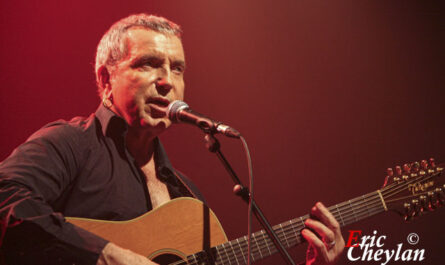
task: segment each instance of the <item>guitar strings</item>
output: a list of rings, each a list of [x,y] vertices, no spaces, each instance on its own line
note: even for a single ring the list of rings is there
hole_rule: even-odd
[[[418,180],[418,178],[415,179],[407,182],[406,182],[401,185],[398,183],[390,186],[384,187],[386,188],[383,192],[385,196],[386,197],[390,197],[395,195],[399,193],[405,189],[408,185]],[[331,207],[331,211],[334,215],[338,215],[337,218],[340,217],[345,225],[345,224],[349,224],[351,220],[351,215],[346,215],[344,211],[334,209],[337,208],[344,208],[344,206],[348,204],[345,202],[346,203],[344,203]],[[353,206],[351,205],[348,208],[352,210],[354,217],[352,217],[356,220],[358,219],[357,216],[361,219],[362,216],[356,214],[362,210],[355,210]],[[376,212],[381,212],[381,206],[377,211],[373,210],[371,215],[369,212],[367,216],[372,215]],[[380,206],[380,201],[378,197],[373,200],[377,201],[379,206]],[[434,176],[429,176],[425,179],[427,180],[433,177]],[[343,215],[339,214],[343,211]],[[393,189],[394,185],[397,188]],[[367,206],[369,209],[369,202]],[[350,200],[349,204],[352,204]],[[405,196],[401,199],[406,198]],[[286,236],[284,239],[287,240]]]
[[[368,194],[368,196],[363,196],[364,200],[367,197],[374,197],[373,199],[365,201],[358,203],[353,203],[356,207],[361,204],[365,204],[366,208],[362,206],[358,209],[353,207],[351,202],[361,201],[361,197],[330,207],[331,212],[335,215],[337,215],[336,219],[341,219],[344,225],[348,224],[363,218],[373,215],[382,211],[381,200],[376,192]],[[382,193],[384,193],[385,197],[390,197],[395,195],[399,193],[405,189],[408,185],[418,180],[418,178],[401,184],[399,183],[392,183],[392,185],[386,186]],[[289,247],[295,243],[301,243],[301,236],[289,234],[291,236],[285,236],[289,231],[286,224],[281,227],[281,231],[277,230],[279,237],[282,242],[287,244]],[[269,238],[269,242],[265,242],[267,248],[270,253],[271,251],[269,246],[274,247],[270,244],[271,240]],[[346,207],[351,210],[342,211]],[[295,230],[293,226],[291,226],[292,233]],[[426,180],[433,177],[434,176],[428,176]],[[298,227],[298,230],[304,227],[304,224],[302,227]],[[289,225],[291,225],[292,221],[293,220],[289,221]],[[272,251],[277,252],[274,248]],[[348,214],[352,211],[352,215]],[[260,248],[265,249],[263,246]],[[367,212],[364,214],[361,212]],[[243,246],[239,246],[240,248]]]
[[[403,183],[403,184],[397,187],[394,191],[390,190],[391,191],[385,191],[385,196],[391,197],[392,196],[401,192],[407,187],[414,182],[418,181],[418,178],[416,178]],[[422,180],[426,180],[426,181],[436,176],[433,174]],[[392,192],[392,194],[388,194],[391,192]],[[419,194],[418,194],[416,195],[421,195]]]
[[[264,238],[265,240],[264,244],[261,244],[261,247],[258,249],[253,249],[254,251],[252,256],[255,260],[262,257],[261,252],[266,252],[266,248],[270,255],[277,252],[275,247],[272,242],[269,238]],[[300,234],[291,236],[292,237],[285,237],[285,235],[279,231],[278,230],[280,238],[283,242],[287,242],[286,246],[290,247],[297,244],[302,242],[302,238]],[[239,253],[239,251],[237,251],[238,253],[235,259],[222,256],[223,255],[219,256],[223,259],[217,261],[216,264],[240,264],[237,260],[241,260],[240,255],[242,256],[244,261],[245,257],[245,253]],[[241,250],[246,247],[246,244],[245,244],[237,246],[241,249]],[[257,241],[257,237],[255,237],[255,241]],[[228,244],[229,243],[225,243],[224,245]],[[245,242],[242,241],[242,243],[246,243]]]
[[[300,234],[295,235],[295,224],[292,224],[292,219],[288,224],[283,225],[280,232],[278,225],[275,228],[277,231],[281,241],[289,247],[298,243],[302,242]],[[265,251],[266,247],[269,253],[270,254],[277,252],[272,243],[272,241],[268,238],[264,240],[260,241],[260,244],[258,244],[258,235],[255,235],[255,242],[258,248],[255,252],[253,257],[260,257],[256,254],[259,253],[262,257],[261,250]],[[230,265],[232,262],[230,261],[235,261],[239,264],[238,260],[239,254],[245,259],[245,254],[238,251],[238,255],[236,255],[235,259],[227,257],[221,256],[222,262],[229,261]],[[368,212],[365,214],[360,214],[363,210],[356,210],[354,213],[354,219],[357,219],[358,215],[361,219],[364,215],[364,217],[369,216],[369,210],[364,209]],[[241,244],[238,244],[238,249],[239,247],[243,253],[243,249],[247,243],[241,240]],[[222,245],[222,247],[226,248],[225,244],[231,245],[232,251],[236,254],[234,251],[232,242],[228,242]],[[260,231],[256,233],[261,234],[264,238],[264,231]],[[286,235],[291,228],[292,232],[288,237]],[[304,227],[304,223],[303,226],[298,225],[298,231]],[[373,210],[371,214],[373,214],[377,211]],[[351,218],[347,218],[348,223]],[[338,208],[344,208],[339,206]],[[378,201],[378,198],[375,200]],[[272,247],[272,250],[269,248]],[[366,198],[365,196],[362,197]],[[336,213],[336,211],[333,212]],[[343,218],[346,219],[346,217]]]
[[[225,253],[220,252],[216,246],[215,250],[217,251],[216,263],[225,262],[240,264],[240,262],[238,261],[245,262],[246,255],[243,250],[246,246],[246,241],[237,239],[237,245],[233,240],[220,245]],[[301,235],[295,235],[295,224],[291,224],[294,219],[289,221],[287,225],[285,223],[281,228],[277,226],[273,228],[277,230],[280,240],[289,247],[302,242]],[[255,245],[258,247],[253,251],[252,257],[253,259],[262,257],[261,253],[267,249],[269,254],[276,253],[276,250],[272,242],[269,238],[264,236],[265,232],[262,230],[254,234]],[[362,208],[353,210],[353,215],[343,215],[342,216],[344,223],[348,223],[352,220],[369,216],[381,211],[380,209],[370,211],[369,206],[369,198],[368,201],[367,209]],[[380,201],[376,194],[371,193],[366,196],[362,196],[364,200],[367,197],[374,197],[371,201],[377,201],[380,205]],[[235,256],[227,254],[227,245],[230,246],[229,252],[233,252]],[[339,214],[340,211],[338,211],[332,207],[333,214]],[[263,238],[258,245],[258,237],[260,234]],[[345,203],[342,205],[337,205],[336,208],[344,208]],[[304,227],[304,223],[301,227],[297,224],[298,231]],[[362,200],[362,198],[360,197],[354,200]],[[293,230],[291,234],[289,234],[289,230]],[[237,246],[236,251],[233,245]],[[228,256],[233,256],[232,258]],[[349,217],[353,216],[353,218]]]
[[[406,187],[413,183],[414,182],[418,181],[418,178],[402,183],[394,183],[391,185],[386,186],[385,188],[381,190],[383,198],[384,197],[389,198],[401,192],[406,189]],[[427,180],[433,177],[434,177],[434,175],[431,175],[422,180]],[[387,202],[392,202],[397,201],[395,200],[384,200]],[[397,199],[397,200],[401,200],[406,198],[408,197],[404,197]],[[421,195],[419,194],[418,194],[416,195]],[[394,187],[395,185],[395,189]]]
[[[403,191],[408,186],[414,182],[418,181],[419,178],[415,178],[417,179],[413,179],[407,182],[401,183],[391,183],[393,184],[387,186],[381,191],[383,196],[384,197],[389,198]],[[386,200],[386,202],[394,202],[394,201],[406,199],[406,198],[410,196],[406,196],[406,197],[399,198],[395,200]],[[434,173],[433,175],[429,175],[428,177],[423,179],[423,180],[427,180],[433,177],[434,177]],[[347,203],[346,202],[342,204],[344,205]],[[421,194],[416,194],[419,195]],[[394,187],[395,185],[395,189]]]
[[[258,250],[262,250],[265,251],[267,247],[267,249],[270,255],[271,254],[276,253],[276,248],[275,250],[274,246],[269,238],[265,238],[266,242],[264,242],[266,246],[265,248],[263,243],[260,248],[260,249],[254,249],[254,253],[252,257],[255,259],[261,257],[257,254],[259,253],[262,257],[261,251]],[[301,236],[302,235],[296,235],[289,237],[285,237],[285,234],[281,233],[281,230],[279,234],[281,236],[280,241],[281,239],[284,243],[286,240],[288,248],[289,246],[295,245],[301,242],[302,241]],[[219,256],[224,259],[217,261],[217,264],[221,263],[222,264],[226,262],[227,260],[230,264],[237,262],[235,263],[239,264],[238,259],[239,261],[240,254],[244,261],[246,255],[243,255],[244,253],[240,253],[237,250],[238,253],[235,258],[236,259],[225,257],[221,255]],[[246,243],[242,241],[242,242],[244,246],[240,245],[238,246],[241,250],[243,252],[241,248],[245,248]],[[256,235],[255,239],[256,243],[258,238]]]
[[[382,211],[381,200],[376,192],[374,192],[336,205],[329,208],[333,215],[345,225],[373,215]],[[246,263],[246,257],[245,250],[247,246],[246,235],[243,239],[239,239],[227,242],[214,248],[216,251],[215,263],[218,264],[235,264]],[[276,226],[273,227],[282,242],[289,247],[300,243],[304,240],[301,235],[294,231],[299,231],[305,227],[304,222],[309,216],[301,217],[302,224],[300,225],[296,218],[280,225],[280,227]],[[254,261],[263,257],[262,253],[269,252],[269,255],[277,252],[273,243],[263,230],[253,233],[253,240],[252,258]],[[389,198],[401,192],[410,184],[418,180],[417,178],[401,184],[399,183],[393,183],[385,187],[381,192],[383,196]],[[196,259],[196,255],[190,255],[195,261],[190,262],[180,261],[171,264],[173,265],[186,264],[198,264],[199,261]],[[427,179],[434,177],[431,174]],[[262,239],[258,240],[260,235]],[[292,223],[295,219],[296,223]],[[233,253],[234,255],[228,254]]]
[[[295,244],[301,242],[301,237],[299,234],[297,239],[297,236],[286,237],[286,233],[288,229],[283,229],[283,233],[280,232],[282,231],[278,231],[280,236],[282,237],[279,239],[285,242],[287,238],[287,245],[290,246]],[[350,220],[359,218],[366,217],[373,214],[382,211],[379,209],[375,210],[371,210],[367,209],[365,214],[363,214],[359,213],[364,211],[358,211],[360,210],[355,211],[355,215],[354,218],[345,218],[345,217],[342,219],[346,219],[345,223],[349,223]],[[298,225],[298,230],[299,230],[304,227]],[[270,245],[270,241],[265,243],[269,245]],[[283,228],[287,226],[285,225],[284,224]],[[294,230],[296,229],[292,228],[290,229]],[[289,223],[293,222],[291,220]],[[336,213],[335,211],[334,214]]]

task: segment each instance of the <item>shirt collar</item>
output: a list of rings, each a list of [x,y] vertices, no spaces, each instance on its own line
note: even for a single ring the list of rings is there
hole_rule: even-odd
[[[159,177],[163,179],[160,180],[168,181],[172,184],[178,185],[179,184],[176,176],[174,172],[176,172],[175,171],[169,160],[165,150],[159,139],[160,138],[155,138],[155,153],[154,157],[156,166],[157,167],[156,169]]]
[[[100,104],[95,114],[101,125],[101,127],[103,135],[107,135],[107,131],[114,126],[118,126],[120,129],[124,129],[126,132],[126,130],[128,126],[125,120],[116,114],[112,111],[101,104]]]
[[[111,132],[111,130],[117,130],[117,134],[124,136],[128,126],[125,120],[101,104],[100,105],[95,114],[101,125],[101,129],[104,136],[105,136]],[[169,182],[177,185],[179,184],[176,177],[174,169],[169,160],[165,150],[158,137],[155,137],[155,154],[154,156],[157,173],[161,180]]]

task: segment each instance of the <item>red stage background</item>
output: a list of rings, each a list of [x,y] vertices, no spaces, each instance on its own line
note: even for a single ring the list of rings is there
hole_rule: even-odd
[[[381,188],[387,167],[432,157],[439,161],[445,161],[444,90],[444,9],[439,1],[208,1],[35,1],[1,1],[0,120],[0,161],[33,132],[48,122],[61,118],[65,119],[94,112],[99,103],[96,93],[93,66],[96,46],[101,36],[113,22],[132,13],[145,12],[162,15],[182,25],[188,68],[186,75],[186,100],[195,110],[231,125],[243,133],[249,144],[253,159],[257,201],[273,224],[305,214],[316,201],[322,201],[328,206]],[[232,182],[217,159],[205,149],[201,131],[189,125],[177,125],[161,136],[174,165],[189,176],[200,187],[231,239],[244,235],[246,231],[246,206],[232,194]],[[351,230],[363,230],[363,234],[372,234],[373,229],[388,236],[384,249],[395,249],[397,243],[404,243],[404,248],[425,248],[426,259],[422,264],[440,264],[443,258],[445,208],[407,223],[395,214],[383,214],[343,228],[344,237]],[[220,138],[225,154],[247,184],[247,173],[241,144],[234,140]],[[421,237],[418,245],[410,246],[405,237],[413,231]],[[304,246],[290,250],[296,262],[304,259]],[[283,264],[282,258],[276,255],[256,264]],[[343,264],[351,264],[344,255]]]

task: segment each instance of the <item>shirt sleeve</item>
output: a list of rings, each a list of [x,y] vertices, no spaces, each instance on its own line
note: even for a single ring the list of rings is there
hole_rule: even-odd
[[[4,161],[0,165],[0,243],[2,255],[8,265],[15,264],[96,264],[98,258],[107,241],[67,222],[62,214],[53,210],[63,204],[64,195],[68,193],[80,167],[83,154],[79,152],[80,137],[67,125],[58,125],[41,129],[20,146]]]

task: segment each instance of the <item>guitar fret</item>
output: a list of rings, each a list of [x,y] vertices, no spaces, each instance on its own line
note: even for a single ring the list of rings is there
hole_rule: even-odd
[[[291,228],[295,236],[297,235],[293,222],[294,219],[291,219],[290,222]]]
[[[343,223],[344,226],[345,224],[345,223],[340,212],[338,208],[338,204],[335,205],[337,209],[337,212],[340,218],[342,223]]]
[[[366,201],[364,195],[362,195],[362,198],[366,207],[367,213],[368,211],[368,216],[371,216],[369,212],[369,209]]]
[[[256,239],[256,236],[253,236],[251,240],[255,240],[255,244],[257,245],[257,248],[261,258],[263,258],[262,252],[260,248]]]
[[[289,240],[290,242],[289,248],[291,246],[293,246],[297,244],[295,236],[295,232],[293,231],[295,231],[293,225],[293,221],[292,219],[287,222],[288,224],[284,226],[289,227],[290,227],[290,230],[286,229],[289,230],[286,232]],[[294,241],[295,239],[295,243]]]
[[[237,240],[237,244],[241,252],[241,254],[243,258],[245,264],[247,264],[247,262],[244,252],[238,239],[237,237],[236,242]]]
[[[266,244],[266,246],[268,250],[270,255],[272,254],[271,249],[270,251],[268,240],[267,242],[268,237],[265,236],[266,234],[264,230],[262,230],[262,233],[264,241]]]
[[[357,221],[358,220],[356,215],[355,212],[355,211],[351,203],[351,200],[347,201],[349,202],[350,207],[352,210],[354,217],[355,220]]]
[[[230,240],[228,243],[230,245],[232,252],[234,255],[236,261],[238,265],[240,264],[238,260],[237,255],[234,250],[232,244]]]
[[[192,265],[195,264],[197,264],[198,265],[199,263],[197,259],[195,254],[191,254],[193,255],[189,255],[187,258],[187,262]],[[190,258],[193,258],[193,260],[188,259]]]
[[[302,218],[301,216],[300,219],[300,220],[302,224],[302,228],[305,228],[306,227],[303,219]]]
[[[292,224],[291,220],[288,221],[283,223],[284,227],[283,229],[284,239],[285,239],[287,243],[287,247],[289,247],[293,245],[293,241],[292,243],[293,238],[292,237],[294,233],[292,229]],[[288,228],[289,226],[291,231],[288,230]]]
[[[279,225],[281,229],[284,236],[285,241],[288,247],[290,246],[290,245],[287,239],[286,234],[283,228],[281,222]]]
[[[290,222],[293,233],[292,237],[295,237],[296,243],[297,245],[300,242],[298,236],[299,234],[297,233],[295,228],[296,224],[292,223],[297,219],[291,219]]]
[[[221,260],[222,256],[219,250],[218,251],[218,247],[221,247],[221,245],[219,246],[217,246],[213,249],[215,249],[215,254],[214,256],[216,256],[212,259],[215,263],[216,264]],[[209,253],[205,252],[206,256],[205,255],[206,259],[204,262],[204,264],[205,264],[209,263],[208,254]],[[211,256],[213,257],[213,255]]]
[[[225,244],[221,245],[220,245],[223,249],[225,253],[227,259],[230,265],[232,264],[232,263],[228,254],[225,245],[224,247]]]
[[[255,261],[254,250],[253,251],[253,246],[251,246],[251,253],[250,258],[253,260],[251,261]],[[247,250],[248,241],[247,236],[245,236],[243,237],[246,243],[246,248]],[[251,240],[252,242],[254,239],[254,237],[252,233]],[[257,246],[258,248],[258,243]]]

